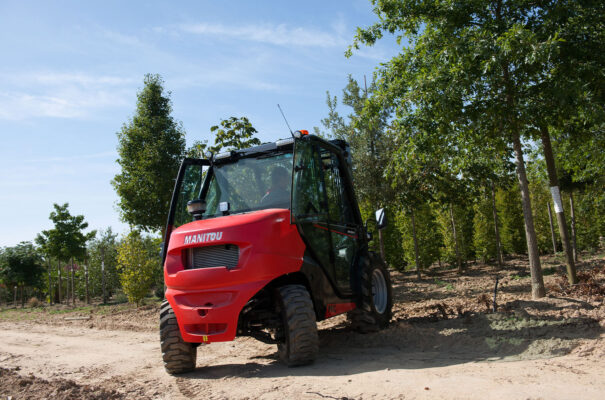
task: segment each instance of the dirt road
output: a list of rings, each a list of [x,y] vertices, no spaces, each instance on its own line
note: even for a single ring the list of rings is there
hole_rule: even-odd
[[[100,325],[97,320],[50,322],[0,320],[0,366],[11,383],[0,386],[0,398],[60,398],[62,385],[66,380],[84,387],[91,396],[103,389],[117,398],[199,399],[435,399],[602,399],[605,392],[605,359],[604,308],[602,300],[555,297],[534,302],[517,292],[518,279],[503,280],[502,307],[505,311],[494,313],[467,312],[460,308],[460,293],[470,290],[464,278],[447,280],[445,276],[419,284],[398,275],[395,289],[416,300],[397,303],[394,321],[388,329],[374,334],[362,335],[348,330],[343,317],[320,327],[320,356],[312,366],[287,369],[277,361],[275,347],[247,338],[199,347],[197,371],[175,378],[166,374],[162,365],[157,331],[146,329],[138,332]],[[458,291],[458,296],[449,300],[439,296],[448,293],[448,284]],[[468,292],[469,303],[481,305],[475,292]],[[41,385],[35,387],[25,380],[31,374],[30,382],[40,381]],[[434,311],[417,317],[419,309]],[[424,301],[417,296],[426,291]]]

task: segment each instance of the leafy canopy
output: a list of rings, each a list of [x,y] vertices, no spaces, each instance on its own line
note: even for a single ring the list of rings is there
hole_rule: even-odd
[[[137,105],[135,115],[118,133],[118,163],[121,167],[121,172],[113,178],[112,183],[120,199],[118,204],[123,221],[147,231],[158,231],[164,228],[176,175],[185,151],[185,133],[181,123],[177,123],[171,115],[172,109],[170,92],[164,93],[164,82],[159,75],[146,74],[144,81],[144,87],[137,95]]]
[[[88,233],[82,232],[88,227],[88,223],[84,221],[84,215],[78,215],[72,216],[69,211],[69,204],[65,203],[62,205],[53,204],[54,210],[50,214],[50,219],[54,224],[54,228],[49,230],[45,230],[36,236],[36,242],[47,257],[52,257],[62,261],[68,261],[70,258],[83,259],[86,253],[86,243],[97,235],[95,230]]]

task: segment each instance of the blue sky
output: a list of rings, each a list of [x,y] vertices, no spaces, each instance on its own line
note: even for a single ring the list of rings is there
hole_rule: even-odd
[[[291,2],[245,1],[148,1],[144,2],[18,1],[0,0],[0,168],[0,246],[11,246],[25,240],[33,240],[37,233],[52,226],[48,218],[53,203],[69,202],[71,213],[84,215],[92,230],[110,226],[120,233],[126,230],[116,208],[117,197],[109,182],[119,170],[116,161],[116,132],[131,118],[135,108],[137,90],[141,89],[144,73],[159,73],[165,79],[165,88],[171,91],[175,118],[184,124],[188,143],[202,139],[212,140],[208,128],[231,116],[247,116],[257,129],[261,140],[272,141],[289,135],[276,104],[280,103],[293,129],[313,129],[327,113],[326,90],[340,96],[350,74],[362,82],[364,74],[371,78],[374,68],[395,54],[396,46],[391,39],[359,51],[350,59],[344,58],[344,51],[351,42],[357,26],[367,26],[376,20],[368,0]]]

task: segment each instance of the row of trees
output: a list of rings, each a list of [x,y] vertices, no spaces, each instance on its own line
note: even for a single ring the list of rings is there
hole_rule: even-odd
[[[399,222],[394,237],[401,233],[407,260],[420,266],[440,257],[444,247],[461,269],[465,257],[490,254],[484,231],[488,230],[489,202],[492,209],[496,252],[511,251],[495,226],[502,225],[502,234],[507,234],[505,222],[516,218],[505,210],[521,209],[526,248],[530,261],[533,297],[542,297],[544,290],[539,254],[548,230],[536,231],[551,194],[570,282],[576,283],[574,258],[561,188],[574,195],[580,190],[577,218],[594,217],[579,231],[592,233],[586,242],[594,243],[602,232],[604,168],[602,149],[605,144],[604,70],[605,58],[605,4],[594,1],[568,2],[552,1],[484,0],[462,3],[446,1],[373,0],[374,10],[380,21],[368,28],[359,28],[350,54],[362,45],[372,45],[386,34],[395,34],[403,50],[378,68],[371,86],[362,90],[352,79],[344,92],[343,102],[354,110],[346,121],[335,112],[336,100],[328,98],[329,115],[323,124],[330,134],[348,139],[354,146],[358,168],[373,164],[390,183],[389,191],[366,171],[356,171],[356,182],[363,199],[374,207],[389,205]],[[519,199],[518,203],[496,205],[499,199]],[[512,192],[513,172],[517,179],[517,196]],[[515,230],[522,228],[517,218]],[[529,171],[526,162],[529,153]]]
[[[138,304],[154,287],[160,296],[163,288],[162,272],[159,266],[159,239],[149,236],[143,236],[136,229],[120,240],[110,227],[100,232],[93,231],[85,234],[84,230],[88,226],[82,215],[71,216],[67,204],[55,205],[50,217],[54,224],[54,228],[40,233],[34,243],[23,242],[15,246],[0,249],[0,299],[5,302],[20,302],[22,306],[28,298],[35,297],[51,303],[76,305],[76,300],[90,302],[92,298],[100,298],[105,304],[116,292],[123,291],[130,301]],[[146,278],[141,282],[141,275]]]
[[[502,261],[502,254],[527,254],[527,248],[524,239],[523,216],[520,194],[515,184],[514,167],[511,161],[502,160],[501,171],[480,171],[484,174],[500,174],[499,179],[469,179],[433,176],[440,173],[439,158],[434,154],[429,158],[421,145],[409,154],[410,163],[417,163],[416,158],[426,156],[421,169],[409,172],[415,178],[405,182],[410,186],[404,191],[394,189],[386,176],[398,156],[392,145],[396,140],[389,129],[389,113],[383,109],[381,114],[370,120],[366,119],[364,107],[371,106],[369,100],[377,89],[376,82],[362,86],[349,76],[349,82],[343,93],[341,104],[349,108],[352,112],[343,118],[337,110],[338,98],[327,94],[328,116],[322,120],[322,128],[315,128],[316,134],[344,139],[351,144],[354,161],[354,179],[363,215],[369,218],[375,208],[387,206],[394,222],[385,235],[386,257],[390,264],[398,268],[408,265],[423,268],[437,262],[454,263],[461,269],[466,260],[475,259]],[[578,250],[593,250],[599,247],[599,237],[605,229],[604,197],[601,181],[580,184],[574,183],[569,172],[561,171],[565,213],[574,217],[572,226],[574,230],[572,246]],[[527,168],[538,249],[541,254],[553,251],[552,231],[549,214],[552,205],[549,194],[546,165],[535,149],[527,148],[530,157]],[[431,180],[442,179],[436,191],[429,193]],[[562,252],[561,239],[555,239],[557,249]]]

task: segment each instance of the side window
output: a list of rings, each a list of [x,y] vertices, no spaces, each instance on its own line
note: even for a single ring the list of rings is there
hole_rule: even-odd
[[[323,149],[321,155],[328,201],[329,218],[332,223],[343,224],[356,224],[350,199],[346,190],[344,177],[341,172],[341,164],[339,159],[335,154]]]
[[[174,228],[181,226],[192,221],[192,217],[187,211],[187,202],[199,198],[203,180],[208,169],[208,165],[188,164],[184,173],[178,195],[173,224]]]
[[[295,145],[294,166],[294,190],[292,198],[293,215],[298,219],[325,219],[327,216],[327,211],[325,203],[325,191],[321,177],[321,162],[313,144],[303,140],[298,140]]]

